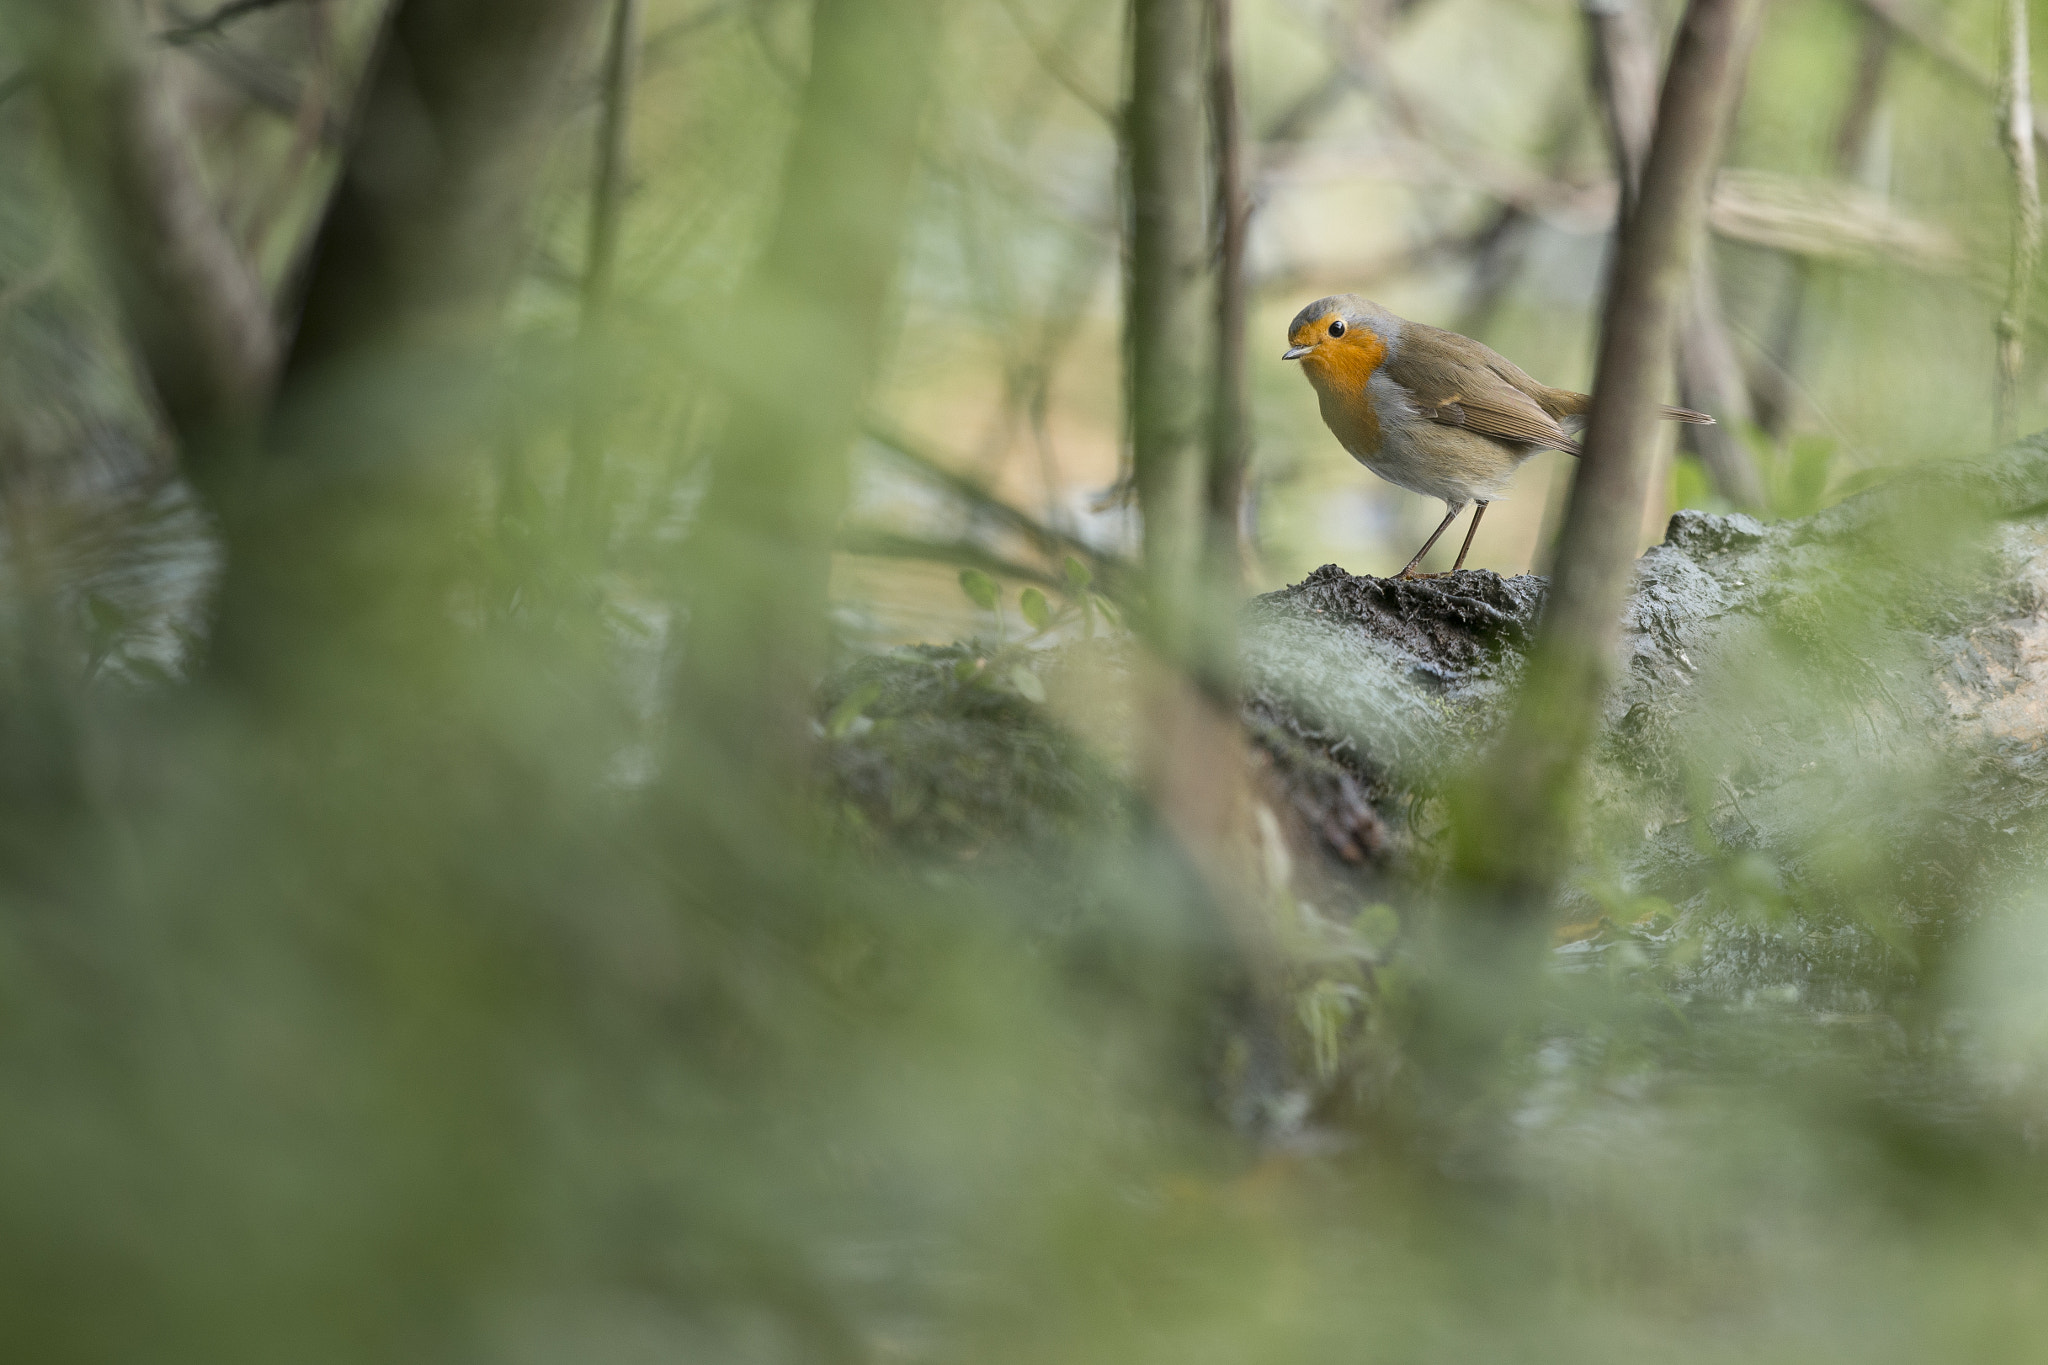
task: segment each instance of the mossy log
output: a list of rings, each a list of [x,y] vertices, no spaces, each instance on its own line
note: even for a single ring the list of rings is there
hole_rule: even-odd
[[[1872,953],[1903,977],[1927,971],[1957,924],[2030,858],[2048,774],[2048,445],[2038,437],[1987,459],[1916,469],[1804,520],[1766,525],[1746,516],[1679,512],[1661,544],[1643,555],[1625,617],[1619,678],[1605,702],[1605,733],[1585,786],[1588,816],[1581,868],[1561,912],[1596,943],[1604,929],[1712,916],[1727,952],[1701,964],[1703,982],[1739,958],[1746,983],[1780,977],[1805,989],[1870,978]],[[1503,718],[1542,612],[1544,579],[1471,570],[1412,581],[1360,577],[1328,564],[1296,585],[1255,599],[1244,610],[1244,720],[1300,898],[1341,916],[1347,904],[1419,902],[1434,883],[1445,795]],[[880,683],[872,731],[837,743],[831,768],[848,806],[926,850],[1101,827],[1106,800],[1128,815],[1134,804],[1081,774],[1112,772],[1037,706],[945,682],[971,645],[865,661],[827,687],[828,707],[864,683]],[[1096,644],[1044,663],[1057,714],[1061,671],[1102,651]],[[1015,726],[1056,738],[1020,743]]]

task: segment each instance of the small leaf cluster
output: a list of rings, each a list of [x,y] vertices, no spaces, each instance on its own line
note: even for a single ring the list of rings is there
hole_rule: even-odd
[[[1070,555],[1063,561],[1064,599],[1057,607],[1042,588],[1027,585],[1018,595],[1018,610],[1031,632],[1016,641],[1010,640],[1000,587],[992,576],[978,568],[963,569],[958,577],[963,592],[978,608],[995,613],[997,649],[961,658],[955,667],[957,682],[1004,688],[1036,704],[1046,700],[1043,682],[1027,660],[1032,647],[1050,635],[1078,622],[1088,637],[1094,637],[1099,623],[1111,629],[1122,627],[1121,611],[1095,588],[1092,570],[1080,558]]]

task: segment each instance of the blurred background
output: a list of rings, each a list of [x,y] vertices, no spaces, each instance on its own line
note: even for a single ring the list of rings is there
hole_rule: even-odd
[[[1977,549],[2033,565],[2032,510],[1893,509],[1817,591],[1795,582],[1637,774],[1634,730],[1602,750],[1572,908],[1480,1121],[1403,1110],[1429,965],[1415,929],[1443,908],[1444,786],[1488,721],[1425,698],[1419,758],[1366,754],[1339,776],[1406,821],[1394,852],[1315,886],[1276,833],[1254,831],[1287,962],[1275,1012],[1218,879],[1132,751],[1166,708],[1144,690],[1126,390],[1126,6],[1079,0],[9,0],[0,54],[0,1323],[24,1361],[348,1361],[2027,1360],[2048,1357],[2043,709],[1976,701],[2040,672],[2042,576],[1941,577]],[[1645,0],[1237,0],[1232,28],[1249,216],[1245,588],[1273,591],[1326,564],[1391,573],[1442,515],[1349,459],[1280,349],[1298,307],[1343,290],[1484,340],[1548,383],[1588,388],[1614,222],[1680,6]],[[1672,395],[1722,424],[1664,434],[1638,544],[1684,507],[1786,520],[1999,443],[1994,356],[2011,255],[2012,173],[1999,134],[2000,2],[1773,0],[1766,7],[1691,281]],[[1482,527],[1471,562],[1509,575],[1548,567],[1573,461],[1541,453]],[[2011,425],[2039,425],[2047,338],[2029,315]],[[1756,796],[1773,764],[1798,773],[1792,819]],[[1655,835],[1680,849],[1657,882],[1632,861]]]

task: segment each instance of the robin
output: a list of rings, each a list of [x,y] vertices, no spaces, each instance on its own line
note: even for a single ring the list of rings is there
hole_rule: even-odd
[[[1406,489],[1444,500],[1448,515],[1397,576],[1412,579],[1417,564],[1470,502],[1478,505],[1452,572],[1462,567],[1488,503],[1502,493],[1520,464],[1542,447],[1579,455],[1582,449],[1561,423],[1586,413],[1592,400],[1585,394],[1543,385],[1485,345],[1460,334],[1403,319],[1355,294],[1326,296],[1301,310],[1290,325],[1285,360],[1299,360],[1318,395],[1323,420],[1347,451],[1375,474]],[[1667,406],[1661,412],[1669,420],[1712,424],[1712,416]]]

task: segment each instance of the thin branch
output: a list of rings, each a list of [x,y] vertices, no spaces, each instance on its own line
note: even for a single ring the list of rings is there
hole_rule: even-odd
[[[907,436],[872,418],[863,424],[862,432],[874,445],[916,476],[935,485],[967,505],[973,515],[985,517],[1021,537],[1049,561],[1072,555],[1088,565],[1109,596],[1120,597],[1127,593],[1132,566],[1116,555],[1108,554],[1085,541],[1042,522],[1001,499],[974,478],[960,473]]]
[[[1550,597],[1516,708],[1481,781],[1470,788],[1457,828],[1456,863],[1462,875],[1486,896],[1496,924],[1535,925],[1562,872],[1576,816],[1580,768],[1593,740],[1614,661],[1614,647],[1649,476],[1657,418],[1689,275],[1687,259],[1701,241],[1708,193],[1761,0],[1691,0],[1674,46],[1635,212],[1622,225],[1606,307],[1585,451],[1577,470]]]
[[[1702,461],[1719,492],[1737,507],[1757,511],[1767,501],[1760,474],[1738,431],[1754,414],[1743,374],[1722,320],[1710,249],[1695,251],[1679,326],[1676,366],[1680,402],[1721,419],[1715,426],[1687,426],[1680,439]],[[1632,216],[1636,191],[1650,147],[1655,114],[1657,45],[1646,12],[1631,0],[1587,0],[1584,7],[1590,38],[1592,81],[1608,131],[1620,196],[1617,222],[1625,226]]]
[[[245,97],[256,107],[278,117],[296,122],[306,105],[306,91],[287,74],[225,42],[203,35],[187,44],[190,55],[220,81]],[[333,148],[345,142],[346,129],[342,121],[329,115],[320,122],[321,142]]]
[[[2003,79],[2000,73],[1982,64],[1934,27],[1905,0],[1858,0],[1862,7],[1892,30],[1895,34],[1954,76],[1992,98],[2001,99]],[[2048,118],[2037,108],[2034,112],[2032,137],[2038,147],[2048,151]]]
[[[1997,323],[1998,361],[1995,414],[1999,439],[2009,441],[2017,436],[2020,379],[2024,360],[2024,336],[2041,238],[2041,205],[2036,162],[2034,111],[2031,98],[2029,30],[2026,0],[2005,0],[2005,71],[2001,96],[2000,125],[2013,176],[2010,277],[2006,297]]]
[[[1063,45],[1047,45],[1037,34],[1014,0],[998,0],[999,5],[1009,17],[1037,62],[1056,83],[1078,102],[1105,122],[1113,126],[1118,122],[1118,114],[1113,101],[1097,92],[1074,68],[1071,55]]]
[[[601,78],[602,96],[581,300],[584,359],[599,341],[613,294],[627,170],[628,136],[640,23],[641,0],[613,0]],[[565,496],[565,511],[575,526],[593,529],[603,471],[602,405],[593,373],[589,373],[580,389]]]
[[[1218,250],[1205,501],[1208,528],[1205,564],[1211,601],[1219,608],[1239,597],[1244,574],[1244,501],[1249,442],[1245,366],[1247,303],[1245,258],[1252,206],[1244,187],[1240,115],[1233,54],[1232,0],[1209,0],[1210,54],[1209,105]],[[1212,644],[1205,666],[1220,684],[1234,674],[1234,639],[1227,637]]]
[[[157,35],[158,39],[168,45],[180,46],[220,34],[229,23],[248,15],[280,6],[294,0],[230,0],[202,18],[185,20]]]
[[[979,569],[999,577],[1028,582],[1063,591],[1069,586],[1064,576],[1001,556],[970,540],[934,540],[858,524],[847,524],[838,531],[836,546],[840,551],[865,557],[922,561]]]

